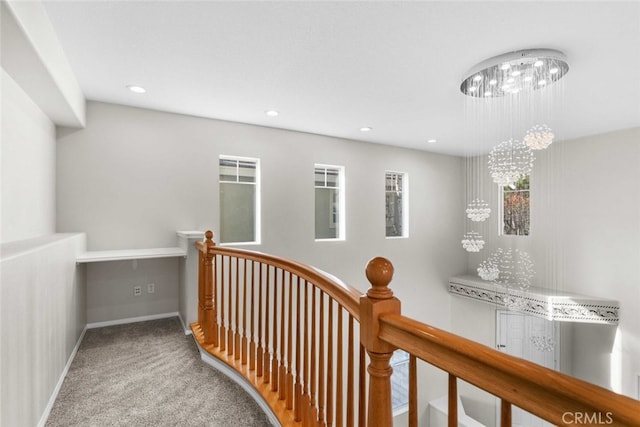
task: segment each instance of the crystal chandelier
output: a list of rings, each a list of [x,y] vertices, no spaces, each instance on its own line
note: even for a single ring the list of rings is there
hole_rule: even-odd
[[[463,248],[469,252],[479,252],[484,246],[485,242],[480,234],[474,231],[466,233],[463,237],[462,241],[461,241]]]
[[[527,132],[523,139],[525,144],[532,150],[541,150],[547,148],[553,141],[555,135],[547,125],[543,124],[541,125],[535,125],[530,129]]]
[[[502,186],[506,186],[514,184],[520,176],[528,174],[532,169],[535,158],[531,149],[523,143],[517,140],[509,139],[493,147],[489,154],[489,159],[488,164],[493,181]]]
[[[537,90],[545,87],[561,79],[569,70],[565,55],[557,50],[547,49],[527,49],[503,54],[489,59],[477,65],[468,72],[461,84],[460,91],[466,95],[479,98],[501,97],[508,95],[516,95],[522,91]]]
[[[469,202],[466,212],[468,218],[475,222],[481,222],[486,220],[490,216],[491,210],[488,204],[483,200],[475,198],[470,204]]]

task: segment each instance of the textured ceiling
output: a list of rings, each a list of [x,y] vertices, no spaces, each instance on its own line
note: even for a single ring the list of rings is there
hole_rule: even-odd
[[[541,47],[564,51],[571,69],[552,96],[538,94],[560,107],[545,117],[561,140],[640,125],[640,2],[365,2],[321,2],[44,1],[45,7],[87,99],[407,147],[452,154],[468,154],[470,145],[485,150],[497,143],[498,133],[478,132],[478,125],[484,129],[505,128],[508,112],[517,110],[521,121],[531,104],[538,109],[541,101],[494,100],[471,103],[458,89],[467,70],[487,58],[514,50]],[[138,84],[148,89],[144,95],[131,94],[124,86]],[[279,117],[268,117],[263,113],[271,108],[280,111]],[[368,133],[358,131],[364,125],[374,128]]]

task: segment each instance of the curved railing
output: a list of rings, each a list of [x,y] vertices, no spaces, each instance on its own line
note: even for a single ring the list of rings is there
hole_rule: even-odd
[[[300,422],[304,425],[364,425],[364,399],[358,398],[365,395],[364,350],[359,341],[358,326],[360,314],[360,292],[333,277],[314,268],[294,261],[256,252],[216,246],[212,240],[213,234],[208,231],[203,242],[197,242],[200,256],[199,267],[199,299],[198,322],[191,325],[194,335],[202,348],[234,369],[248,380],[262,396],[282,425]]]
[[[190,325],[201,348],[238,372],[260,393],[282,425],[325,426],[372,426],[387,427],[392,425],[391,393],[389,360],[396,348],[409,352],[409,426],[418,426],[416,364],[421,360],[448,372],[449,426],[457,426],[457,378],[461,379],[501,398],[500,426],[510,426],[512,404],[556,425],[613,425],[640,426],[640,402],[438,329],[401,315],[400,304],[388,286],[393,276],[393,266],[384,258],[374,258],[365,269],[371,286],[366,295],[319,270],[293,261],[259,253],[216,246],[208,230],[204,241],[196,243],[199,250],[199,302],[198,321]],[[366,377],[365,368],[367,357],[369,361]]]

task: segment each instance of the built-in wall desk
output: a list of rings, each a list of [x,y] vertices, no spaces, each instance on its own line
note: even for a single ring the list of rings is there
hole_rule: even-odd
[[[111,261],[132,260],[151,259],[177,257],[187,257],[187,251],[179,247],[169,247],[167,248],[130,249],[117,250],[95,251],[88,251],[78,255],[76,258],[76,263],[87,263]]]

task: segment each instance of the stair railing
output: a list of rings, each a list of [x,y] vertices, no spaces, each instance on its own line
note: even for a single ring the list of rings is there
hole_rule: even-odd
[[[366,294],[317,269],[294,261],[256,252],[215,246],[212,231],[207,231],[203,242],[196,242],[199,250],[199,292],[198,321],[191,324],[194,335],[202,349],[233,368],[252,384],[269,405],[282,425],[323,426],[360,426],[387,427],[393,425],[391,397],[391,369],[389,362],[394,350],[401,349],[409,353],[409,426],[418,426],[418,408],[417,359],[448,372],[448,426],[457,426],[457,380],[461,379],[492,394],[501,400],[500,426],[511,426],[511,408],[515,405],[555,425],[605,425],[640,426],[640,402],[578,379],[501,352],[401,315],[400,303],[388,286],[393,276],[393,265],[385,258],[373,258],[366,267],[366,275],[371,285]]]

